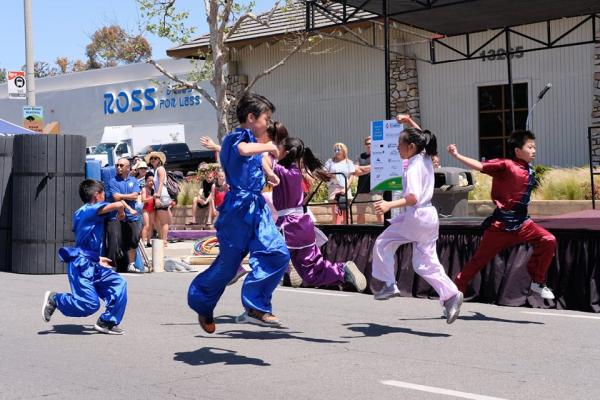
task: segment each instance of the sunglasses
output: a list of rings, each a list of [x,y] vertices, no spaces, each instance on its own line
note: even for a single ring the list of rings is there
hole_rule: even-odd
[[[116,164],[115,166],[118,168],[124,168],[130,166],[126,164]]]
[[[157,157],[150,157],[150,161],[155,160],[159,160],[159,158]]]

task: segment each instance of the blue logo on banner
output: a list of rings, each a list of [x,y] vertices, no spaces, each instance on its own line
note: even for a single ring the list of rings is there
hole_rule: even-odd
[[[384,134],[384,132],[383,127],[384,129],[383,121],[373,121],[372,124],[372,139],[377,141],[378,140],[383,140]]]

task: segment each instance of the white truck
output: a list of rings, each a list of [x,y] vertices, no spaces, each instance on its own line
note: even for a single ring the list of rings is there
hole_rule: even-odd
[[[86,159],[92,159],[99,160],[102,166],[113,165],[118,158],[123,157],[129,158],[139,153],[147,146],[172,143],[185,143],[185,134],[184,125],[180,123],[174,123],[170,124],[125,125],[117,126],[109,126],[105,127],[100,143],[95,148],[92,153],[86,155]]]

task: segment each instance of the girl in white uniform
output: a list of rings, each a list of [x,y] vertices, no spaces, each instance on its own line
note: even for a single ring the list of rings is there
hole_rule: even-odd
[[[402,213],[390,220],[391,225],[377,238],[373,252],[372,276],[385,284],[383,288],[373,296],[378,300],[385,300],[400,295],[396,282],[394,255],[399,246],[408,243],[413,243],[413,251],[412,262],[414,271],[429,283],[439,295],[449,324],[455,321],[459,314],[463,296],[454,283],[447,275],[437,256],[436,245],[439,229],[438,212],[431,204],[434,185],[434,175],[431,156],[437,152],[437,144],[435,136],[428,131],[422,131],[416,123],[407,115],[399,115],[395,118],[401,123],[412,127],[403,130],[399,139],[398,150],[402,159],[409,161],[404,171],[402,199],[394,201],[379,201],[374,206],[378,214],[384,214],[392,208],[404,208]]]

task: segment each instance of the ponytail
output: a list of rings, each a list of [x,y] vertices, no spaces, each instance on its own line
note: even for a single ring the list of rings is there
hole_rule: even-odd
[[[436,155],[438,154],[437,145],[437,139],[435,135],[431,132],[428,130],[423,130],[423,135],[425,139],[425,146],[424,148],[427,155],[431,156]]]
[[[287,153],[278,163],[284,167],[289,168],[292,163],[296,163],[300,169],[304,169],[308,174],[322,180],[327,181],[331,180],[331,174],[324,170],[322,162],[316,157],[314,155],[311,149],[305,146],[300,138],[287,137],[281,144]]]
[[[435,135],[428,130],[421,131],[420,129],[416,128],[406,128],[402,133],[406,142],[410,144],[415,144],[417,150],[417,154],[422,152],[424,150],[427,155],[432,156],[437,154],[437,140]]]
[[[316,157],[314,155],[311,149],[305,146],[304,153],[303,161],[303,166],[310,176],[314,176],[321,180],[326,181],[331,181],[332,175],[324,169],[322,162]]]

